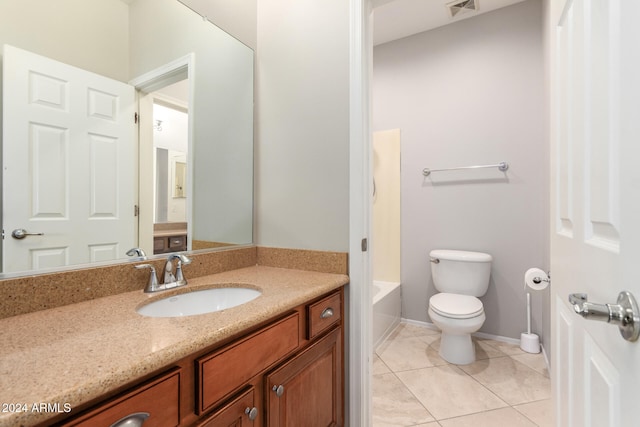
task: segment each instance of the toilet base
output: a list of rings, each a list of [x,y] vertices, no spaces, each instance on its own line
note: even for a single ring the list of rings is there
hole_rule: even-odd
[[[448,362],[459,365],[466,365],[475,362],[475,347],[472,341],[471,334],[478,331],[482,326],[486,318],[483,311],[480,316],[465,319],[453,318],[448,318],[440,315],[429,308],[428,313],[433,323],[441,332],[441,341],[439,355]]]
[[[455,335],[442,332],[441,336],[441,340],[439,353],[442,358],[448,362],[458,365],[467,365],[473,363],[475,360],[475,347],[472,341],[470,334]]]

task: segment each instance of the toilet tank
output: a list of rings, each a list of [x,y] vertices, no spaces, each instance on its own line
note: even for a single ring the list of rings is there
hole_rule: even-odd
[[[454,250],[432,250],[430,253],[432,277],[436,288],[439,292],[454,293],[479,297],[485,294],[488,288],[491,269],[492,256],[486,253]]]

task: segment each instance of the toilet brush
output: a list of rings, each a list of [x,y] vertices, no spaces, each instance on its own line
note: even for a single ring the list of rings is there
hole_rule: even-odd
[[[530,353],[540,353],[540,347],[539,338],[537,334],[531,333],[531,307],[530,294],[528,291],[526,295],[527,305],[527,332],[521,334],[521,341],[520,346],[523,351]]]

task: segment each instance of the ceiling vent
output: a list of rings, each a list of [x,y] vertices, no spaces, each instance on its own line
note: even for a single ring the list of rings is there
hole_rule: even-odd
[[[450,15],[452,18],[464,13],[471,11],[478,11],[478,0],[457,0],[457,1],[450,3],[446,5]]]

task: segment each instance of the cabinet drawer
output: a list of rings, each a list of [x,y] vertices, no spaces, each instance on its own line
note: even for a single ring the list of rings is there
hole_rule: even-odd
[[[168,238],[169,240],[169,248],[173,249],[178,248],[185,248],[186,250],[186,236],[172,236]]]
[[[311,340],[321,333],[340,321],[342,314],[342,297],[340,292],[337,292],[313,304],[307,305],[307,338]]]
[[[157,253],[165,250],[165,247],[166,239],[162,237],[155,237],[154,240],[154,253]]]
[[[198,369],[198,403],[197,410],[202,414],[224,398],[245,384],[248,380],[261,372],[299,347],[299,316],[297,312],[260,330],[244,339],[210,355],[197,360],[196,365]]]
[[[63,425],[66,426],[79,426],[83,427],[104,426],[109,426],[136,413],[146,413],[150,415],[144,422],[144,427],[150,427],[159,426],[174,427],[180,424],[179,407],[179,392],[180,370],[175,370],[150,382],[136,388],[114,400],[99,406],[84,416]]]
[[[252,386],[230,402],[226,404],[216,411],[196,427],[208,427],[231,426],[238,427],[249,426],[253,426],[253,421],[258,415],[259,410],[255,405],[255,391]]]

